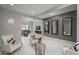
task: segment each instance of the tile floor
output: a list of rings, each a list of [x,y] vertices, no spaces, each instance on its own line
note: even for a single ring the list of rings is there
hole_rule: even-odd
[[[35,35],[38,37],[43,37],[43,42],[46,46],[45,55],[63,55],[64,53],[63,52],[63,48],[65,43],[69,44],[73,44],[75,43],[71,42],[59,39],[48,37],[40,35]],[[30,41],[29,37],[22,37],[22,48],[21,48],[14,53],[12,54],[15,55],[35,55],[35,51],[33,47],[30,45],[29,41]]]

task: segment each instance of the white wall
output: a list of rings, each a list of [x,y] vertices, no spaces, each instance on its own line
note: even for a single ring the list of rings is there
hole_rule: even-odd
[[[41,30],[43,35],[43,20],[35,18],[27,17],[22,17],[22,24],[28,24],[28,22],[31,27],[30,30],[31,28],[31,32],[35,33],[36,29],[36,26],[41,26]],[[30,24],[33,22],[33,25]]]
[[[41,26],[42,35],[44,33],[43,28],[43,20],[41,19],[39,19],[27,16],[22,16],[21,19],[21,24],[26,24],[30,26],[30,29],[29,30],[34,33],[35,33],[36,29],[36,26]]]
[[[33,23],[34,19],[30,17],[26,17],[28,16],[24,17],[21,17],[21,21],[23,25],[29,25],[29,29],[32,33],[33,31]]]

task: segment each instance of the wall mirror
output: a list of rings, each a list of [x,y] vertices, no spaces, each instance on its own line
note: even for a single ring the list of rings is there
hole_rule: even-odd
[[[8,21],[9,26],[10,25],[14,25],[15,22],[14,19],[10,18]]]
[[[63,28],[63,35],[67,36],[71,36],[72,34],[71,35],[72,31],[72,25],[71,27],[72,23],[71,25],[72,20],[71,16],[70,18],[64,18],[62,24],[63,22],[62,26],[63,26],[62,30]]]
[[[52,34],[57,35],[58,33],[58,20],[52,20],[52,24],[51,22],[52,28]]]
[[[41,34],[42,33],[41,28],[41,26],[39,25],[37,26],[36,27],[35,33]]]
[[[44,33],[48,34],[49,32],[49,21],[45,21],[47,22],[44,22]]]

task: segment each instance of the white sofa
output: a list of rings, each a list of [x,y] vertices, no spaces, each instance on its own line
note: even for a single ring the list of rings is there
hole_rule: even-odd
[[[1,52],[10,53],[14,52],[16,50],[21,47],[21,41],[16,39],[15,38],[15,43],[13,44],[6,42],[12,38],[14,38],[14,36],[12,35],[2,35],[0,39],[0,50]]]

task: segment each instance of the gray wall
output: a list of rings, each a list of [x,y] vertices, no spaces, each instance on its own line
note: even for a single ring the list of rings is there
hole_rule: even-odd
[[[76,18],[77,14],[76,16],[76,11],[72,11],[70,12],[69,12],[55,16],[54,16],[44,19],[44,22],[47,21],[51,22],[50,23],[49,30],[49,34],[43,34],[51,37],[52,37],[61,39],[71,41],[76,42]],[[62,33],[62,20],[63,18],[67,18],[68,17],[72,17],[72,36],[71,37],[67,36],[63,36]],[[52,19],[53,20],[57,20],[58,18],[58,35],[52,35],[51,24]]]
[[[21,38],[21,23],[20,19],[21,15],[18,14],[18,13],[10,11],[4,9],[0,9],[0,36],[3,35],[13,34],[15,38],[20,40]],[[8,20],[11,18],[13,18],[15,22],[14,25],[12,25],[8,24]]]
[[[35,33],[36,29],[36,26],[41,26],[41,30],[43,35],[43,21],[44,20],[35,18],[27,17],[22,17],[22,21],[21,19],[22,24],[28,24],[30,27],[31,32]]]

